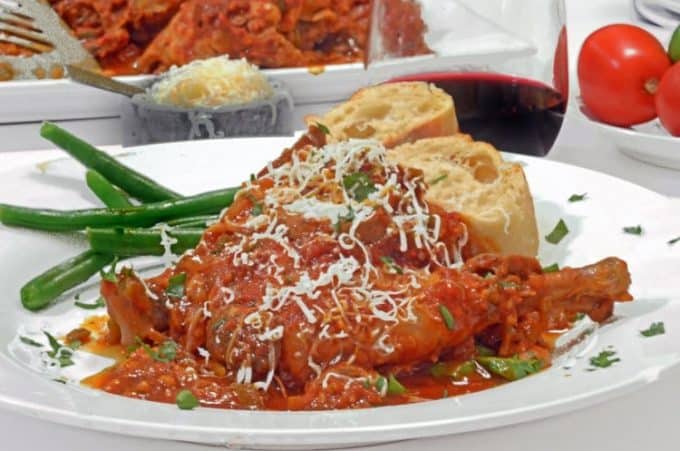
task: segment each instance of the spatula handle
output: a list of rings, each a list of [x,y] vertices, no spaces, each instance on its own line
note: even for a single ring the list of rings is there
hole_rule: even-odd
[[[88,70],[72,65],[67,65],[68,74],[70,79],[76,82],[115,93],[130,97],[145,92],[145,90],[137,86],[121,82]]]

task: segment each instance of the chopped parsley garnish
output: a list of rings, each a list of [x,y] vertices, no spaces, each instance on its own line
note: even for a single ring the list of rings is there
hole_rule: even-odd
[[[446,306],[442,304],[439,304],[439,311],[446,326],[450,330],[455,330],[456,326],[456,322],[454,317]]]
[[[103,297],[100,297],[96,299],[94,303],[86,303],[78,301],[75,302],[75,306],[79,307],[80,308],[88,310],[92,310],[100,308],[106,306],[106,305],[105,301]]]
[[[643,229],[640,224],[636,226],[624,227],[623,232],[627,234],[637,235],[639,236],[643,234]]]
[[[19,338],[21,342],[27,345],[35,347],[42,347],[42,344],[28,337],[24,336],[20,336]]]
[[[640,331],[641,335],[645,337],[651,337],[665,334],[665,326],[663,322],[653,322],[648,329]]]
[[[43,331],[48,340],[51,350],[46,353],[51,358],[56,360],[61,368],[73,365],[74,363],[72,359],[73,354],[73,350],[68,347],[61,344],[54,336],[47,332]]]
[[[187,274],[183,272],[173,276],[169,279],[169,283],[167,288],[165,291],[169,297],[180,298],[184,297],[184,286],[187,278]]]
[[[568,235],[569,230],[566,224],[561,218],[555,227],[549,234],[545,236],[546,241],[550,243],[555,245],[559,243],[562,239]]]
[[[400,266],[395,263],[394,259],[388,256],[384,256],[380,258],[381,261],[391,272],[402,275],[404,274],[403,270]]]
[[[324,134],[326,135],[330,135],[330,131],[328,127],[325,125],[319,122],[315,122],[315,126]]]
[[[399,395],[404,394],[407,390],[397,379],[394,375],[390,374],[388,377],[387,388],[387,393],[391,395]]]
[[[429,185],[432,186],[437,184],[446,179],[447,179],[448,175],[447,174],[443,174],[438,177],[428,182]]]
[[[497,283],[503,288],[506,289],[515,289],[519,287],[518,284],[512,281],[508,281],[502,280]]]
[[[351,223],[355,218],[355,212],[350,204],[348,207],[347,213],[343,215],[339,215],[337,221],[334,225],[334,229],[338,234],[340,231],[343,223]]]
[[[476,358],[478,363],[492,373],[502,377],[507,380],[514,381],[536,373],[541,370],[543,365],[541,361],[537,359],[520,359],[516,357],[508,358],[486,356]]]
[[[108,271],[101,270],[100,275],[103,280],[115,283],[117,283],[116,270],[116,265],[118,261],[118,260],[117,256],[113,261]]]
[[[439,362],[430,367],[430,374],[434,377],[442,377],[447,376],[449,375],[449,371],[447,367],[444,363],[440,362]]]
[[[450,377],[457,381],[463,380],[466,377],[475,372],[476,368],[475,361],[469,360],[454,366],[450,363],[439,362],[430,368],[430,374],[434,377]]]
[[[137,338],[137,344],[142,347],[145,351],[152,359],[162,363],[168,363],[172,361],[176,358],[177,349],[177,345],[174,341],[170,340],[165,341],[158,347],[158,351],[155,350],[141,340],[142,339]]]
[[[610,350],[604,350],[594,357],[590,357],[590,363],[593,367],[600,368],[607,368],[611,366],[615,363],[620,361],[619,357],[613,358],[616,354],[616,351]]]
[[[198,407],[200,403],[193,393],[189,390],[184,389],[179,392],[176,397],[176,403],[179,409],[186,410],[192,410],[197,407]]]
[[[223,318],[220,318],[213,326],[213,331],[216,331],[222,327],[226,322],[227,321]]]
[[[462,363],[454,370],[451,376],[454,380],[459,381],[470,375],[476,371],[476,367],[475,362],[471,360]]]
[[[348,194],[356,200],[356,201],[361,202],[368,198],[369,195],[377,190],[369,175],[364,172],[359,171],[345,176],[343,178],[343,185]]]
[[[387,379],[383,376],[379,376],[376,381],[375,383],[375,387],[378,392],[381,393],[386,389],[387,381]]]
[[[256,177],[254,173],[251,173],[249,177],[250,181],[250,182],[254,182],[256,179]]]
[[[375,388],[380,394],[385,393],[389,395],[397,395],[405,393],[407,390],[391,373],[387,378],[381,375],[376,379],[375,384]]]
[[[587,197],[587,193],[582,193],[584,194],[574,194],[569,197],[568,201],[572,203],[582,201],[586,199]]]
[[[586,316],[586,314],[582,312],[580,312],[576,314],[575,319],[577,321],[579,321],[585,318]]]
[[[264,209],[264,207],[263,203],[259,202],[251,193],[246,193],[246,197],[250,200],[253,205],[251,211],[252,215],[254,216],[258,216],[262,214]]]
[[[677,237],[668,241],[668,245],[671,246],[675,245],[675,244],[680,242],[680,236],[678,237]]]
[[[553,264],[542,268],[543,273],[551,273],[558,272],[560,269],[559,265],[556,263]]]
[[[159,346],[159,350],[155,359],[162,362],[166,363],[172,361],[176,358],[177,348],[177,344],[171,340],[167,340]]]

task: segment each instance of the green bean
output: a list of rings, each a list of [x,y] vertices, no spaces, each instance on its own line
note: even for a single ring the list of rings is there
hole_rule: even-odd
[[[89,227],[109,227],[116,226],[139,227],[147,227],[165,221],[190,216],[217,213],[232,203],[238,188],[229,188],[174,200],[153,203],[121,209],[90,209],[67,211],[29,208],[4,204],[0,204],[0,222],[7,225],[24,227],[38,230],[57,231],[69,231],[82,230]]]
[[[208,227],[207,220],[195,220],[197,221],[193,221],[182,223],[179,225],[175,226],[176,228],[181,229],[205,229]]]
[[[90,169],[86,173],[86,183],[91,190],[104,204],[107,208],[124,208],[132,206],[132,204],[125,193],[113,185],[104,177],[95,170]]]
[[[209,222],[216,221],[219,219],[219,215],[204,215],[200,216],[185,217],[174,220],[167,221],[167,225],[174,227],[184,227],[193,226],[197,225],[203,227]]]
[[[46,307],[57,298],[66,291],[84,282],[114,260],[111,255],[98,253],[92,250],[88,250],[48,270],[25,284],[20,291],[20,295],[23,306],[28,310],[37,311]]]
[[[111,156],[75,136],[53,123],[44,122],[40,131],[42,137],[50,141],[65,151],[88,168],[95,170],[112,183],[142,202],[152,202],[176,199],[181,196],[140,173],[124,165]]]
[[[122,256],[163,255],[165,251],[162,241],[161,230],[150,229],[109,228],[110,229],[87,229],[87,239],[92,249],[98,252],[111,253]],[[196,246],[199,242],[203,233],[203,229],[176,229],[165,232],[172,241],[178,241],[171,246],[172,252],[178,255]]]

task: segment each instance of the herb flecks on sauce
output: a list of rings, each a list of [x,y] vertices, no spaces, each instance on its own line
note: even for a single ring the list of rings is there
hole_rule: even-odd
[[[549,273],[558,272],[560,269],[559,264],[555,263],[552,263],[554,264],[542,268],[543,273]]]
[[[315,126],[324,134],[326,135],[330,135],[330,129],[325,125],[319,122],[315,122]]]
[[[189,390],[184,389],[177,393],[176,399],[176,403],[180,410],[192,410],[199,406],[199,401],[193,393]]]
[[[359,171],[343,177],[343,185],[349,195],[357,201],[362,202],[367,199],[370,194],[374,193],[377,189],[374,183],[368,174],[361,171]]]
[[[440,314],[448,330],[455,330],[456,326],[456,322],[454,317],[449,310],[444,304],[439,304],[439,310]]]
[[[186,273],[183,272],[170,277],[166,293],[169,297],[178,298],[183,298],[185,291],[185,284],[187,277]]]
[[[445,390],[448,396],[478,391],[533,374],[549,362],[528,356],[525,349],[549,350],[540,337],[544,323],[533,321],[513,327],[500,326],[509,338],[503,345],[475,332],[489,320],[497,321],[498,308],[522,321],[524,304],[533,314],[535,297],[522,269],[529,268],[532,278],[559,279],[542,275],[534,258],[512,260],[519,269],[483,264],[475,271],[465,253],[485,246],[459,215],[426,202],[427,182],[422,173],[391,164],[385,147],[368,140],[352,140],[315,148],[306,146],[285,154],[262,171],[259,178],[243,186],[242,193],[211,228],[194,250],[181,256],[177,264],[145,282],[129,274],[120,274],[116,285],[103,284],[102,289],[119,291],[105,296],[113,314],[120,296],[129,288],[149,314],[136,316],[118,315],[123,348],[140,338],[139,347],[92,385],[109,392],[163,402],[175,402],[180,388],[191,391],[179,397],[222,408],[294,410],[355,408],[394,404],[425,398],[438,398]],[[561,301],[550,305],[560,329],[570,327],[572,316]],[[427,361],[439,361],[447,377],[432,377]],[[248,192],[265,205],[261,215],[253,216]],[[171,390],[157,390],[156,380],[174,380]],[[495,348],[483,351],[470,346],[476,339]],[[140,382],[148,382],[150,393],[136,391]],[[460,354],[448,354],[459,343],[465,343]],[[579,309],[590,313],[591,306],[586,298]],[[356,345],[370,352],[354,356]],[[569,293],[580,288],[569,285]]]

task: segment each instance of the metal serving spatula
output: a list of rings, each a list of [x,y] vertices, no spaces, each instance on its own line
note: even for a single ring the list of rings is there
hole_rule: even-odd
[[[131,84],[122,82],[89,70],[73,65],[67,64],[68,75],[70,79],[78,83],[104,90],[129,97],[133,97],[134,95],[144,93],[145,89]]]
[[[74,36],[46,0],[0,0],[0,43],[12,44],[21,51],[21,56],[0,55],[0,81],[49,78],[61,78],[66,75],[64,65],[71,64],[96,70],[98,66],[97,62]]]

